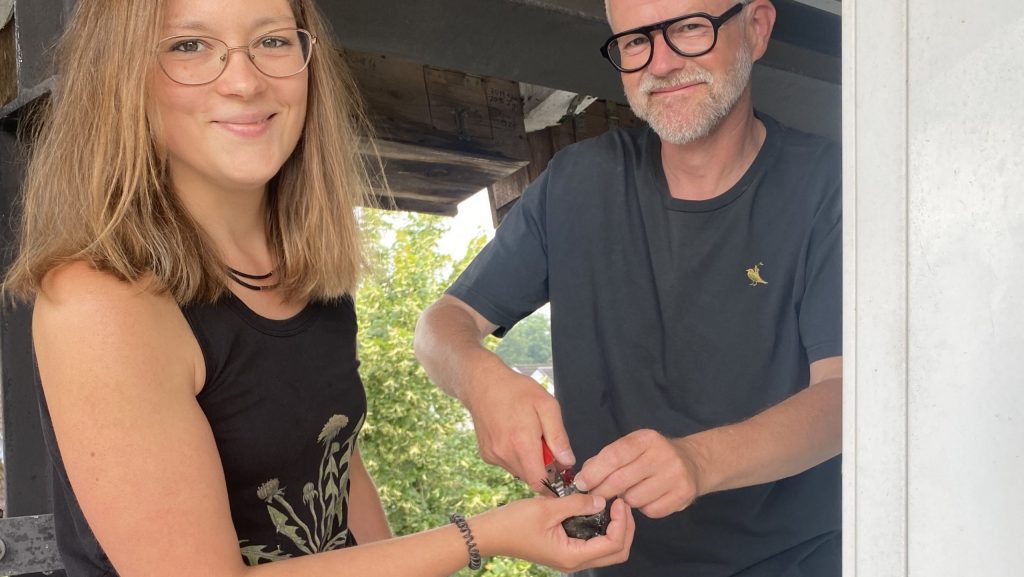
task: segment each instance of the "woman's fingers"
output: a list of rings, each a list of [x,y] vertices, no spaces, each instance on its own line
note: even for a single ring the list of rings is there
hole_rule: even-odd
[[[599,512],[605,507],[606,503],[604,498],[596,495],[578,493],[564,497],[549,499],[555,508],[555,514],[560,516],[560,521],[570,517],[584,515],[590,515]]]
[[[558,568],[563,571],[572,572],[587,568],[611,565],[621,563],[628,559],[635,529],[635,523],[632,516],[631,509],[624,501],[618,499],[611,505],[612,520],[609,524],[606,535],[598,536],[586,541],[576,540],[570,540],[571,544],[578,545],[577,554],[565,559],[565,565]]]

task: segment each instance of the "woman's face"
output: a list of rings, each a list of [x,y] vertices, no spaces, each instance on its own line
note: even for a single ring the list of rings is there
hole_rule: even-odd
[[[273,78],[259,71],[243,49],[228,52],[226,66],[220,76],[205,85],[186,85],[172,80],[155,58],[151,71],[151,92],[150,113],[155,116],[158,142],[166,153],[172,181],[180,193],[194,187],[230,190],[263,189],[292,153],[303,129],[307,103],[308,69],[289,77]],[[166,0],[161,38],[183,36],[216,38],[230,47],[248,47],[253,40],[270,31],[297,26],[288,0]],[[182,70],[173,66],[190,66],[186,60],[202,57],[202,53],[217,44],[199,39],[163,42],[157,50],[170,72],[183,79]],[[265,45],[270,49],[287,43],[272,37]],[[214,67],[219,67],[220,57],[213,57]]]

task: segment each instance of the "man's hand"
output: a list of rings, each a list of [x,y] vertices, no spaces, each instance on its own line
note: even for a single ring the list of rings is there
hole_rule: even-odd
[[[700,495],[701,471],[696,454],[684,439],[669,439],[654,430],[638,430],[623,437],[605,447],[600,453],[586,462],[574,480],[576,487],[609,499],[617,495],[649,518],[660,518],[685,509]]]
[[[576,463],[564,427],[558,402],[540,384],[508,367],[498,356],[484,347],[481,341],[497,328],[466,303],[450,295],[445,295],[423,313],[416,327],[415,349],[417,357],[432,380],[446,392],[462,401],[473,417],[481,456],[486,462],[500,466],[527,483],[538,493],[547,493],[541,481],[546,478],[540,437],[544,436],[557,462],[566,467]]]
[[[565,468],[576,463],[564,427],[558,401],[538,383],[530,378],[510,370],[502,370],[500,377],[478,385],[465,394],[464,401],[473,418],[481,456],[485,462],[500,466],[530,485],[538,493],[549,493],[542,483],[546,476],[542,455],[541,438],[544,437],[557,461]]]
[[[610,444],[583,466],[575,480],[577,487],[607,498],[617,495],[649,517],[658,518],[686,508],[700,495],[771,482],[801,473],[837,455],[842,447],[842,357],[831,357],[811,363],[809,386],[785,400],[744,421],[695,433],[682,438],[668,439],[653,430],[635,431]]]

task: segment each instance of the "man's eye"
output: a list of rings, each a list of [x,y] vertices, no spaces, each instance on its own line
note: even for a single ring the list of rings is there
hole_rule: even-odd
[[[704,35],[708,35],[712,33],[712,28],[707,22],[700,20],[691,20],[678,23],[669,29],[669,34],[675,37],[695,37]]]
[[[634,49],[641,48],[647,45],[648,41],[645,36],[639,36],[628,40],[624,45],[624,48]]]

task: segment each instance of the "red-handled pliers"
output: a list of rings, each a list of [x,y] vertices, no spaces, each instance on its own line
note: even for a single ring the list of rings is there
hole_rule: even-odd
[[[573,482],[575,474],[571,468],[567,468],[561,471],[558,470],[558,464],[555,459],[552,452],[542,436],[542,450],[543,460],[547,477],[543,482],[545,486],[560,497],[568,495],[576,492]]]

